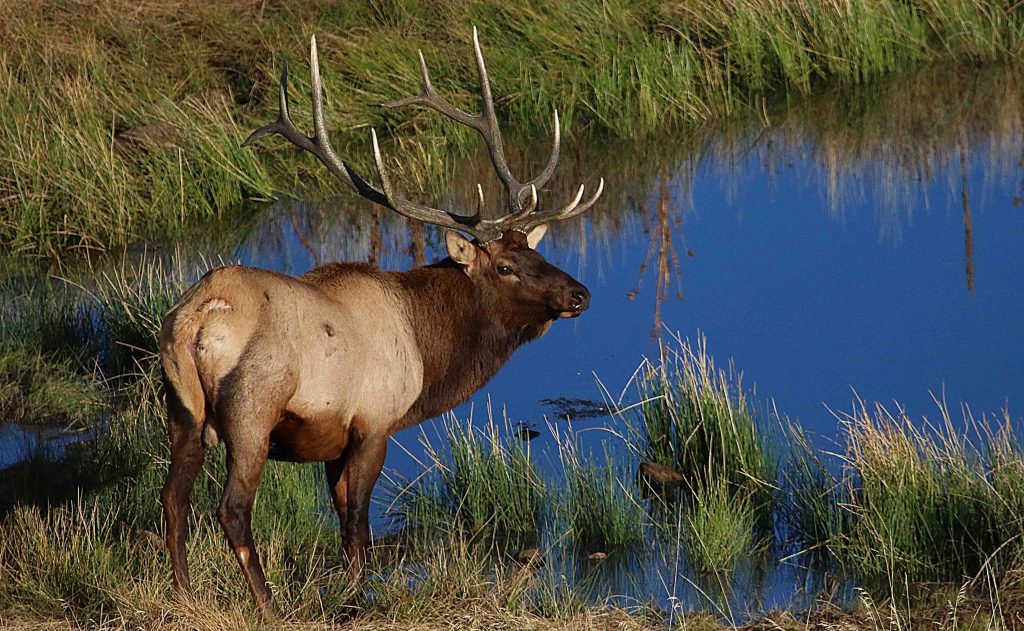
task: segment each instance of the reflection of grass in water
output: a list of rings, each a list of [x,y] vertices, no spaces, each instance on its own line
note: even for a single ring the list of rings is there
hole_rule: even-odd
[[[39,350],[7,340],[0,339],[0,418],[4,422],[28,424],[65,425],[70,426],[82,424],[93,417],[102,405],[102,399],[98,388],[83,376],[76,373],[69,360],[47,357]]]
[[[141,266],[129,274],[123,271],[99,275],[86,287],[73,282],[40,277],[6,281],[0,289],[9,305],[0,318],[0,337],[36,350],[58,362],[66,361],[78,372],[88,375],[98,371],[103,378],[116,378],[152,366],[157,350],[157,339],[162,319],[190,280],[182,272],[156,261]]]
[[[367,5],[333,9],[314,4],[284,8],[238,1],[205,7],[183,2],[147,2],[126,11],[119,3],[84,2],[58,7],[38,0],[9,6],[0,16],[0,42],[9,53],[0,64],[4,93],[0,190],[7,218],[0,233],[14,248],[37,252],[72,246],[102,249],[140,235],[174,232],[190,217],[214,218],[249,196],[268,197],[275,188],[293,188],[298,181],[291,150],[274,148],[267,162],[237,145],[247,130],[267,121],[276,105],[276,66],[281,55],[304,67],[307,39],[294,25],[315,24],[323,40],[324,74],[333,101],[328,120],[331,129],[349,129],[358,124],[383,125],[396,120],[375,105],[417,91],[416,48],[425,49],[437,86],[459,104],[472,103],[476,90],[468,27],[480,26],[498,94],[514,95],[503,106],[502,118],[528,133],[549,130],[551,109],[560,108],[565,125],[577,129],[587,126],[621,137],[651,134],[668,124],[703,121],[757,108],[766,92],[803,93],[824,80],[853,85],[928,60],[994,61],[1021,53],[1021,19],[1001,3],[981,0],[928,2],[778,3],[755,0],[705,2],[699,5],[631,2],[526,4],[441,2],[384,10]],[[444,163],[474,140],[466,129],[454,133],[434,116],[414,114],[414,126],[426,134],[403,153],[417,163],[411,170],[435,174],[448,168]],[[117,131],[163,120],[181,131],[142,149],[114,139]],[[338,146],[364,172],[370,161],[363,133],[351,133]],[[326,172],[304,158],[302,172],[326,184]],[[294,94],[308,94],[308,76],[293,72]],[[449,144],[442,157],[421,148]],[[307,115],[303,107],[294,108],[301,127]]]

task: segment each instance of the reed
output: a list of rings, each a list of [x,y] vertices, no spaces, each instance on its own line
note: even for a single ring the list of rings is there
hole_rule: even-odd
[[[846,442],[847,480],[853,500],[854,524],[841,552],[864,578],[902,576],[912,581],[930,580],[977,573],[988,564],[1003,566],[1021,546],[1019,530],[1010,535],[1001,522],[1019,489],[1019,479],[1011,472],[998,488],[993,484],[994,464],[1005,474],[1021,467],[1021,453],[1012,442],[995,442],[991,452],[999,455],[993,463],[977,445],[986,434],[998,436],[1010,431],[1009,424],[993,427],[965,411],[963,430],[954,425],[946,405],[940,408],[941,420],[937,423],[914,424],[902,413],[893,414],[878,405],[872,413],[864,406],[847,416]],[[1020,523],[1010,516],[1010,524]]]
[[[840,463],[826,460],[825,455],[813,443],[798,424],[788,426],[788,451],[780,476],[781,485],[776,497],[784,531],[779,535],[795,554],[811,553],[813,559],[833,563],[839,560],[837,546],[848,537],[853,525],[854,514],[850,509],[854,501],[850,486],[839,471]]]
[[[557,448],[562,471],[565,477],[565,487],[561,494],[563,498],[557,502],[558,517],[564,520],[570,529],[570,538],[575,545],[595,550],[635,549],[643,545],[650,535],[646,528],[648,515],[635,482],[635,475],[628,460],[616,459],[606,444],[603,454],[597,458],[594,453],[581,454],[577,438],[571,435],[558,437]]]
[[[706,348],[706,339],[702,338],[695,344],[677,339],[674,346],[665,346],[659,363],[647,365],[639,383],[642,404],[633,431],[633,443],[641,458],[669,466],[682,473],[692,495],[722,486],[735,495],[745,496],[766,526],[776,474],[776,459],[773,446],[756,418],[739,377],[717,368]]]
[[[739,564],[750,557],[758,546],[755,537],[757,516],[754,506],[748,497],[735,494],[722,481],[697,489],[694,502],[685,516],[682,525],[682,538],[688,563],[700,571],[720,576],[733,573]]]

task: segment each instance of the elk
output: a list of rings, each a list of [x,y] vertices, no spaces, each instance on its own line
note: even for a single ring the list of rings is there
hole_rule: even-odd
[[[560,133],[556,110],[550,159],[537,177],[523,184],[513,176],[506,161],[483,55],[475,27],[473,36],[483,111],[475,116],[457,108],[435,92],[421,51],[422,92],[383,107],[425,106],[481,133],[507,195],[503,217],[484,220],[482,191],[475,214],[463,216],[419,205],[400,196],[388,175],[375,132],[370,135],[380,189],[363,179],[332,150],[326,129],[316,41],[311,39],[313,136],[300,131],[290,122],[286,64],[281,72],[278,120],[251,133],[243,146],[276,133],[309,152],[360,195],[412,220],[444,227],[448,257],[437,263],[403,272],[385,272],[364,263],[329,263],[296,278],[250,267],[228,266],[212,270],[185,292],[163,321],[159,342],[166,394],[171,461],[161,496],[175,589],[180,594],[191,594],[185,544],[192,489],[208,448],[223,441],[227,452],[227,477],[217,517],[259,608],[266,612],[272,597],[253,542],[250,513],[266,459],[323,463],[353,579],[361,574],[369,535],[368,502],[384,461],[387,442],[392,435],[461,404],[493,375],[519,346],[544,334],[555,319],[576,317],[589,307],[590,293],[582,284],[544,259],[535,249],[550,222],[572,218],[595,204],[603,189],[603,179],[592,196],[583,202],[583,185],[568,204],[551,210],[538,210],[538,191],[549,180],[559,157]]]

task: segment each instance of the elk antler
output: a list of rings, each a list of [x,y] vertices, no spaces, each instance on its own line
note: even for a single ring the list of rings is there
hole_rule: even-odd
[[[495,169],[507,192],[508,213],[499,219],[491,220],[481,219],[482,197],[474,215],[464,216],[420,205],[400,196],[387,174],[375,130],[371,130],[374,159],[383,190],[378,189],[366,181],[338,156],[331,147],[324,118],[323,100],[315,35],[311,39],[311,68],[314,135],[309,137],[295,127],[289,116],[287,86],[287,62],[283,67],[280,83],[279,117],[276,121],[253,132],[241,145],[247,146],[259,139],[277,133],[315,156],[333,173],[367,199],[396,211],[407,218],[469,233],[482,243],[498,238],[507,230],[526,232],[539,225],[572,217],[581,213],[593,205],[602,193],[604,184],[602,178],[595,194],[581,204],[584,188],[581,184],[574,200],[559,210],[535,212],[538,203],[537,190],[549,180],[557,164],[560,147],[560,133],[558,113],[554,111],[554,139],[548,163],[538,176],[526,183],[520,183],[512,174],[505,157],[500,131],[495,114],[489,79],[475,26],[473,32],[474,47],[481,84],[482,112],[475,116],[455,107],[434,91],[422,50],[419,54],[423,85],[421,94],[383,105],[389,109],[415,104],[427,106],[459,123],[475,129],[483,136]]]

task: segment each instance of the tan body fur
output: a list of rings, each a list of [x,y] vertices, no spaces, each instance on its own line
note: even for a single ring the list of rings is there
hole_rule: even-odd
[[[182,394],[190,386],[190,408],[197,421],[206,424],[207,437],[225,432],[217,420],[236,399],[260,399],[264,407],[246,425],[246,431],[264,433],[279,446],[284,460],[325,461],[339,457],[346,444],[355,418],[358,432],[391,434],[422,391],[424,365],[411,326],[403,288],[386,275],[358,265],[335,266],[328,278],[322,273],[296,279],[260,269],[233,267],[218,268],[203,278],[167,316],[161,338],[167,379]],[[195,391],[196,383],[177,365],[194,363],[201,390]],[[184,352],[192,360],[178,358]]]

